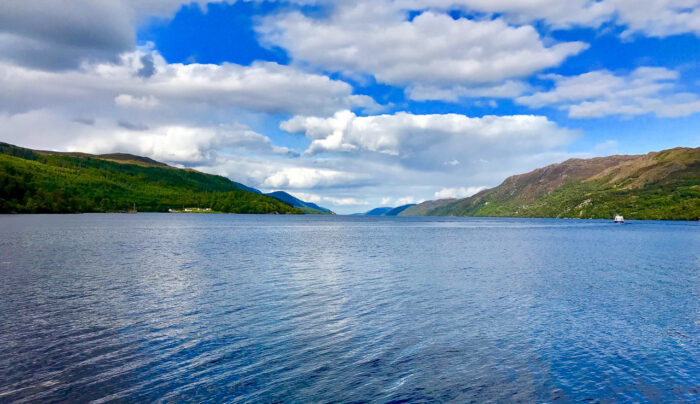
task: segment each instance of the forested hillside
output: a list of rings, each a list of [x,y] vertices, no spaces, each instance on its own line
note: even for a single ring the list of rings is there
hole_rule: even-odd
[[[210,208],[214,211],[233,213],[301,213],[301,211],[276,199],[255,192],[222,176],[210,175],[187,169],[178,169],[143,157],[120,154],[100,156],[84,154],[67,154],[35,151],[0,142],[0,212],[33,213],[90,212],[115,212],[132,210],[158,212],[172,208],[195,207]]]

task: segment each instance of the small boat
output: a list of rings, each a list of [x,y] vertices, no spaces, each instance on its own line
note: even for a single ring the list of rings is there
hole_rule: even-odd
[[[614,218],[614,222],[617,223],[624,223],[624,217],[621,215],[616,215]]]

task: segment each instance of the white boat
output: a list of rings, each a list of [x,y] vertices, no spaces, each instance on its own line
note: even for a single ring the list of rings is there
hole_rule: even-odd
[[[614,222],[617,223],[624,223],[624,217],[621,215],[616,215],[614,219]]]

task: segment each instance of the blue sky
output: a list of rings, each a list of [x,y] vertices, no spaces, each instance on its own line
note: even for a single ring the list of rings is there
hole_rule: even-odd
[[[328,0],[185,2],[175,0],[110,2],[78,1],[64,6],[50,0],[10,2],[0,4],[0,93],[0,140],[30,147],[100,153],[120,151],[145,155],[177,165],[223,175],[265,191],[284,190],[342,213],[363,211],[379,205],[393,206],[438,198],[467,196],[485,187],[497,186],[505,177],[564,160],[620,153],[637,154],[678,146],[699,147],[700,79],[700,1],[560,0],[386,0],[345,2]]]

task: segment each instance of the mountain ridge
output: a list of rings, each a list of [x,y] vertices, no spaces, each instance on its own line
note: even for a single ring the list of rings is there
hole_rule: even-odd
[[[407,204],[394,207],[379,207],[375,208],[363,213],[358,213],[352,215],[354,216],[397,216],[406,209],[410,207],[415,206],[415,204]]]
[[[619,213],[630,219],[669,219],[698,220],[700,216],[700,148],[679,147],[641,155],[617,155],[587,159],[571,159],[506,178],[499,186],[482,191],[468,198],[426,202],[407,209],[399,215],[405,216],[482,216],[596,218],[609,218]]]
[[[286,192],[282,191],[275,191],[265,194],[266,195],[275,198],[292,206],[301,209],[304,213],[309,214],[336,214],[329,209],[328,209],[311,202],[306,202],[301,200]]]

